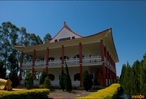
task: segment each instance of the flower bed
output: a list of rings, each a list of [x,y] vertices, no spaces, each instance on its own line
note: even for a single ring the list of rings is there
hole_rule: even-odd
[[[9,91],[0,90],[0,99],[45,99],[49,96],[46,96],[49,94],[50,90],[48,89],[33,89],[31,90],[23,90]]]
[[[113,84],[106,88],[99,90],[96,92],[92,93],[87,96],[76,98],[79,99],[97,99],[95,98],[100,99],[116,99],[118,93],[120,89],[120,84],[116,84],[118,83],[114,84]]]

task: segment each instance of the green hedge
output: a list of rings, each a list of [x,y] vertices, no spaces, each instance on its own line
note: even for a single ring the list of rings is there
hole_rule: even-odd
[[[106,88],[99,90],[96,92],[94,92],[86,96],[77,98],[78,99],[96,99],[94,98],[101,99],[117,99],[117,96],[120,90],[120,84],[114,83],[116,84],[113,84]]]
[[[34,89],[30,90],[24,90],[10,91],[6,91],[0,90],[0,99],[47,99],[48,95],[50,91],[49,89]]]

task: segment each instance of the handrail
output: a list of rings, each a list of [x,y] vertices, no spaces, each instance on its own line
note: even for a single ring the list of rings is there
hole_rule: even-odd
[[[92,63],[101,62],[101,56],[97,55],[99,56],[95,56],[87,57],[88,56],[83,57],[82,62],[83,63]],[[66,63],[69,64],[76,65],[74,64],[79,64],[79,58],[72,58],[68,59],[65,59]],[[62,62],[60,59],[57,59],[53,60],[49,60],[48,64],[49,62],[49,66],[59,65],[63,63]],[[36,66],[46,66],[46,61],[44,60],[36,60],[35,65]],[[28,62],[23,62],[22,66],[23,64],[23,67],[32,66],[32,61],[26,61]]]

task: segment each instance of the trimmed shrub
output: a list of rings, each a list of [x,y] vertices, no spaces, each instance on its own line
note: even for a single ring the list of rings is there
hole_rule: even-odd
[[[9,78],[12,82],[12,86],[13,88],[17,87],[19,83],[18,82],[18,76],[16,71],[11,71],[9,74]]]
[[[42,85],[39,85],[39,88],[44,88],[44,84],[40,84]]]
[[[47,98],[50,91],[49,89],[34,89],[30,90],[24,90],[10,91],[6,91],[0,90],[0,99],[46,99]]]
[[[83,86],[87,92],[89,89],[91,89],[93,83],[91,77],[86,69],[83,73]]]
[[[41,73],[39,84],[41,84],[39,85],[44,84],[45,79],[48,75],[45,70]]]
[[[65,76],[64,69],[62,67],[61,73],[59,77],[59,84],[62,90],[64,91],[65,89]]]
[[[48,75],[45,79],[44,84],[44,88],[46,88],[50,89],[51,87],[51,83],[49,78]]]
[[[27,72],[26,76],[24,80],[25,84],[27,89],[29,89],[33,88],[33,81],[32,76],[30,72]]]
[[[102,99],[116,99],[117,97],[118,92],[119,94],[120,88],[120,84],[116,84],[118,83],[114,84],[113,84],[106,88],[99,90],[96,92],[90,94],[86,96],[77,98],[78,99],[95,99],[93,98]]]
[[[71,79],[69,73],[68,67],[66,63],[66,60],[65,62],[65,66],[66,64],[65,71],[66,69],[65,80],[65,85],[66,91],[71,92],[72,90],[72,84]]]

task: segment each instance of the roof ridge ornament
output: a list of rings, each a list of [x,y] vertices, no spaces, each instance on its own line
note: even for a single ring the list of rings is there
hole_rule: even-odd
[[[64,20],[64,26],[66,26],[66,22]]]

